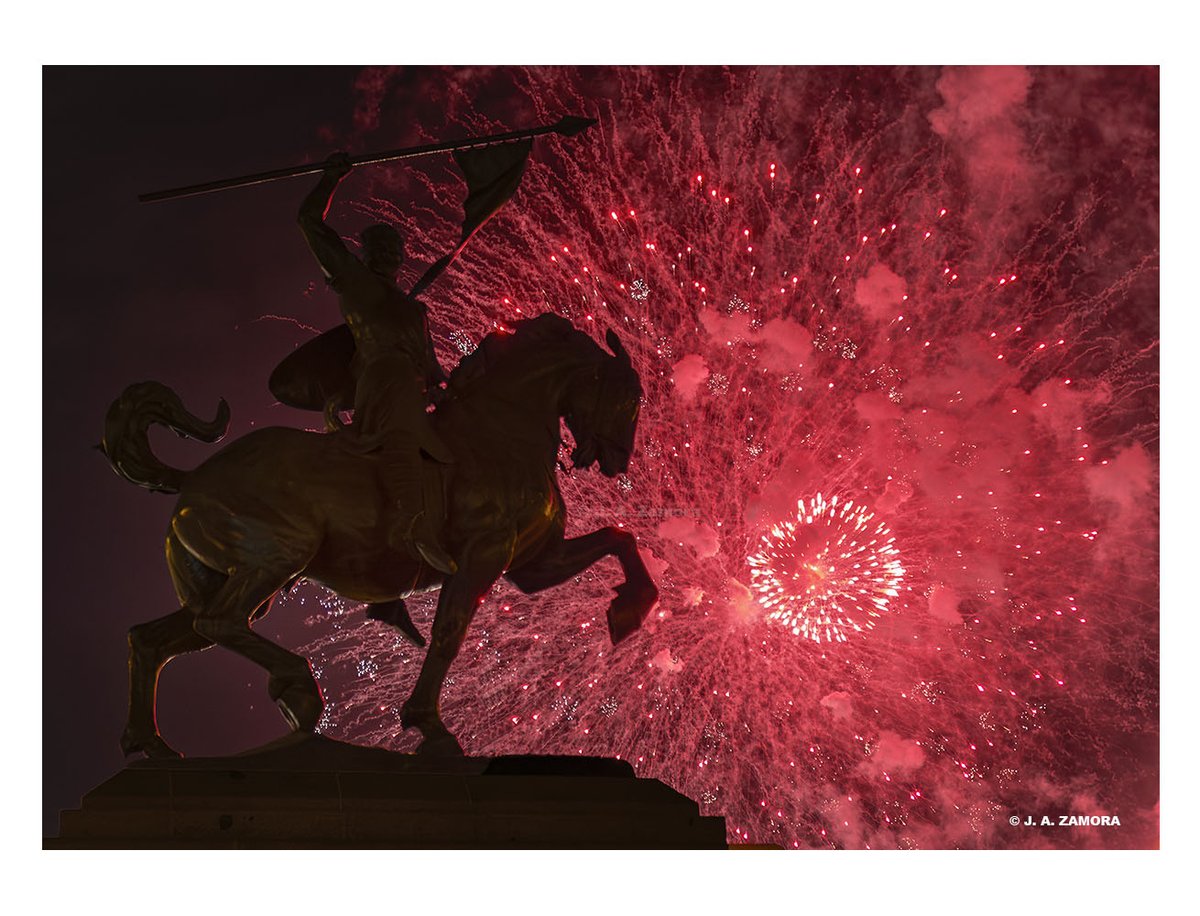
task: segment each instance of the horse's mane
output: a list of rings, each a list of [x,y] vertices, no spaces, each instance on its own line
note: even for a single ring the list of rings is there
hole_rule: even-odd
[[[583,338],[603,352],[585,333],[579,330],[568,320],[551,312],[514,323],[512,331],[495,331],[488,334],[473,352],[463,357],[450,374],[447,388],[452,392],[460,392],[477,381],[502,362],[523,358],[532,352],[544,357],[548,346],[575,338]]]

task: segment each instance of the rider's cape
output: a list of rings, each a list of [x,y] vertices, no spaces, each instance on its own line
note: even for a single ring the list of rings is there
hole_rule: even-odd
[[[335,397],[346,407],[353,403],[355,383],[351,368],[355,344],[348,326],[342,323],[298,348],[278,365],[269,378],[269,389],[282,404],[303,409],[322,411],[330,399]],[[459,254],[479,228],[512,197],[520,183],[532,145],[532,139],[477,149],[456,151],[453,155],[467,182],[468,195],[464,203],[465,216],[460,242],[453,250],[430,267],[412,289],[410,295],[415,298],[439,276]]]

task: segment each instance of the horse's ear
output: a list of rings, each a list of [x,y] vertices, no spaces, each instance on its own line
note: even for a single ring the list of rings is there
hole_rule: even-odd
[[[630,363],[630,358],[628,353],[623,346],[615,332],[610,329],[606,333],[605,339],[610,349],[617,358],[622,359],[627,363]]]

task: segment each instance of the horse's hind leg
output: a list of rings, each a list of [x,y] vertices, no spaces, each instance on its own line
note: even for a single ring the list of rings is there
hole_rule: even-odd
[[[149,757],[175,757],[180,756],[163,741],[157,730],[155,711],[155,701],[158,678],[163,666],[175,656],[208,648],[213,642],[193,630],[194,615],[189,608],[183,608],[173,613],[153,621],[132,627],[129,631],[129,719],[121,740],[121,747],[126,755],[142,752]]]
[[[235,573],[196,614],[193,624],[195,633],[256,663],[269,672],[268,691],[293,729],[299,731],[314,731],[325,706],[307,660],[288,651],[250,629],[250,616],[291,579],[293,573],[278,574],[252,569]]]
[[[658,592],[639,554],[635,535],[623,529],[608,526],[577,538],[561,540],[518,568],[507,573],[506,577],[525,593],[534,593],[560,584],[583,571],[605,556],[614,555],[621,566],[626,580],[614,587],[616,595],[606,612],[611,641],[617,643],[635,632],[658,599]]]

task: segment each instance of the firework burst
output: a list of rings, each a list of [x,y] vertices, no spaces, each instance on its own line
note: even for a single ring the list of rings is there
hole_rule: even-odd
[[[886,525],[863,507],[834,495],[827,501],[820,492],[810,501],[798,500],[796,519],[775,525],[763,538],[757,553],[748,558],[752,587],[767,612],[767,619],[781,623],[794,634],[819,642],[846,642],[848,632],[861,633],[870,629],[900,593],[904,572],[894,538]]]

